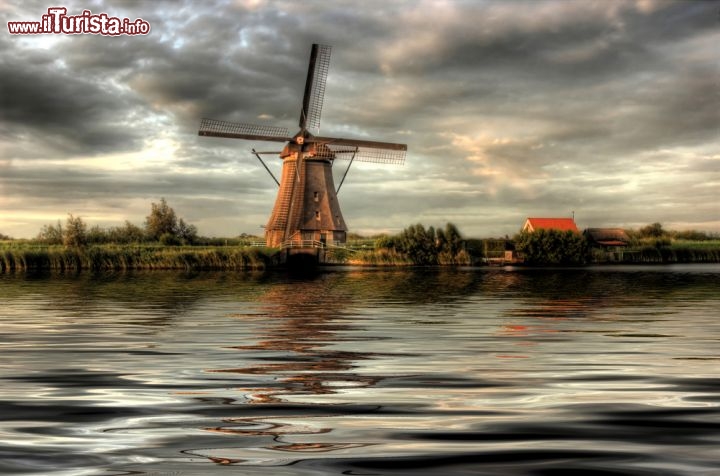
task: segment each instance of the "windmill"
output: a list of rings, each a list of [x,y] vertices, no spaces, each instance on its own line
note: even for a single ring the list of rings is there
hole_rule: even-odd
[[[317,247],[345,242],[347,230],[336,195],[354,161],[399,164],[404,162],[407,146],[402,144],[321,136],[312,134],[310,129],[319,134],[320,118],[330,60],[330,46],[312,44],[311,52],[299,123],[300,130],[290,137],[287,129],[279,127],[237,123],[205,118],[201,120],[199,135],[206,136],[287,143],[279,154],[283,161],[280,182],[275,178],[260,156],[265,153],[277,154],[277,152],[253,152],[273,178],[279,187],[274,206],[265,228],[265,235],[267,246],[275,247],[290,246],[294,243],[305,243]],[[332,171],[332,165],[337,158],[349,160],[339,186],[335,189]]]

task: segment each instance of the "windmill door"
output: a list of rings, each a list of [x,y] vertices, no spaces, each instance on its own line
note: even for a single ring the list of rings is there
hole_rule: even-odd
[[[320,241],[323,247],[325,247],[327,243],[327,233],[321,233],[320,236]]]

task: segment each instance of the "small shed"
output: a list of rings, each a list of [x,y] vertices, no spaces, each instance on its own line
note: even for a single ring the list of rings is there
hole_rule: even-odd
[[[611,251],[627,247],[630,243],[630,238],[624,229],[616,228],[587,228],[584,233],[592,247],[601,248],[606,251]]]
[[[631,240],[625,230],[618,228],[588,228],[583,232],[593,251],[593,259],[597,262],[622,262]]]

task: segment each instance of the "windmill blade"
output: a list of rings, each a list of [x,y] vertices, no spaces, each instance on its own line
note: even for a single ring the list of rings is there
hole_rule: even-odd
[[[376,163],[383,164],[395,164],[400,165],[404,164],[406,154],[405,150],[384,149],[380,148],[358,147],[354,158],[355,161]],[[353,154],[356,150],[354,147],[344,146],[337,146],[329,145],[328,147],[332,150],[336,159],[352,160]]]
[[[405,159],[407,148],[406,144],[350,139],[319,137],[306,138],[306,142],[313,142],[321,145],[315,148],[318,150],[318,155],[327,155],[327,158],[334,159],[343,159],[350,160],[354,157],[355,161],[389,164],[397,164],[402,165]]]
[[[236,138],[240,139],[285,142],[292,140],[286,128],[270,126],[239,123],[203,118],[200,125],[199,136],[207,136],[227,138]]]
[[[318,132],[320,125],[320,117],[322,109],[326,82],[330,61],[331,46],[313,44],[311,50],[310,58],[299,124],[302,130],[312,129]]]

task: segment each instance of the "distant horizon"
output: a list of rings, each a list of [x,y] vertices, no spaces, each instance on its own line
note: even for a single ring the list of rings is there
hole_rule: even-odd
[[[618,226],[577,226],[578,230],[582,232],[588,229],[599,228],[615,228],[627,231],[638,231],[644,227],[660,223],[665,232],[687,232],[694,231],[704,233],[710,237],[720,238],[720,232],[695,229],[682,229],[668,228],[663,222],[653,222],[630,228]],[[573,216],[559,217],[526,217],[515,232],[497,235],[470,236],[458,225],[458,230],[465,239],[499,239],[510,238],[520,233],[526,220],[531,219],[571,219],[577,224],[577,219]],[[352,234],[367,238],[379,235],[393,235],[413,225],[420,224],[426,227],[441,227],[454,222],[444,222],[430,223],[414,222],[405,224],[396,231],[374,231],[365,233],[349,230],[348,235]],[[198,235],[205,238],[222,239],[231,239],[241,237],[242,235],[258,237],[264,237],[264,231],[257,233],[243,232],[233,235],[207,235],[198,230]],[[144,229],[145,220],[136,223],[130,220],[124,220],[118,223],[105,226],[85,221],[84,217],[80,217],[88,228],[98,226],[104,230],[123,226],[127,222]],[[55,226],[59,223],[64,228],[69,214],[64,218],[43,224],[32,236],[19,237],[9,235],[11,239],[30,240],[37,238],[44,226]],[[182,215],[178,215],[178,219],[183,218]],[[187,225],[194,225],[191,221]],[[167,204],[174,209],[171,203]]]
[[[35,22],[59,32],[47,10],[58,5],[34,0],[15,5],[1,4],[0,73],[0,234],[20,239],[35,237],[44,225],[64,223],[69,213],[101,228],[143,223],[152,203],[163,198],[203,236],[232,237],[246,233],[261,237],[275,200],[276,187],[250,150],[268,150],[266,143],[198,137],[201,117],[296,129],[311,43],[333,46],[319,135],[408,143],[405,166],[353,164],[338,197],[348,231],[364,235],[398,232],[415,223],[439,227],[451,221],[468,237],[512,237],[529,217],[574,217],[578,227],[640,228],[659,221],[668,230],[720,233],[720,125],[717,3],[662,0],[568,2],[561,0],[408,3],[241,0],[186,6],[163,2],[62,2],[80,34],[11,34],[9,22]],[[269,155],[267,162],[276,175],[282,161]],[[336,184],[346,165],[337,163]]]

